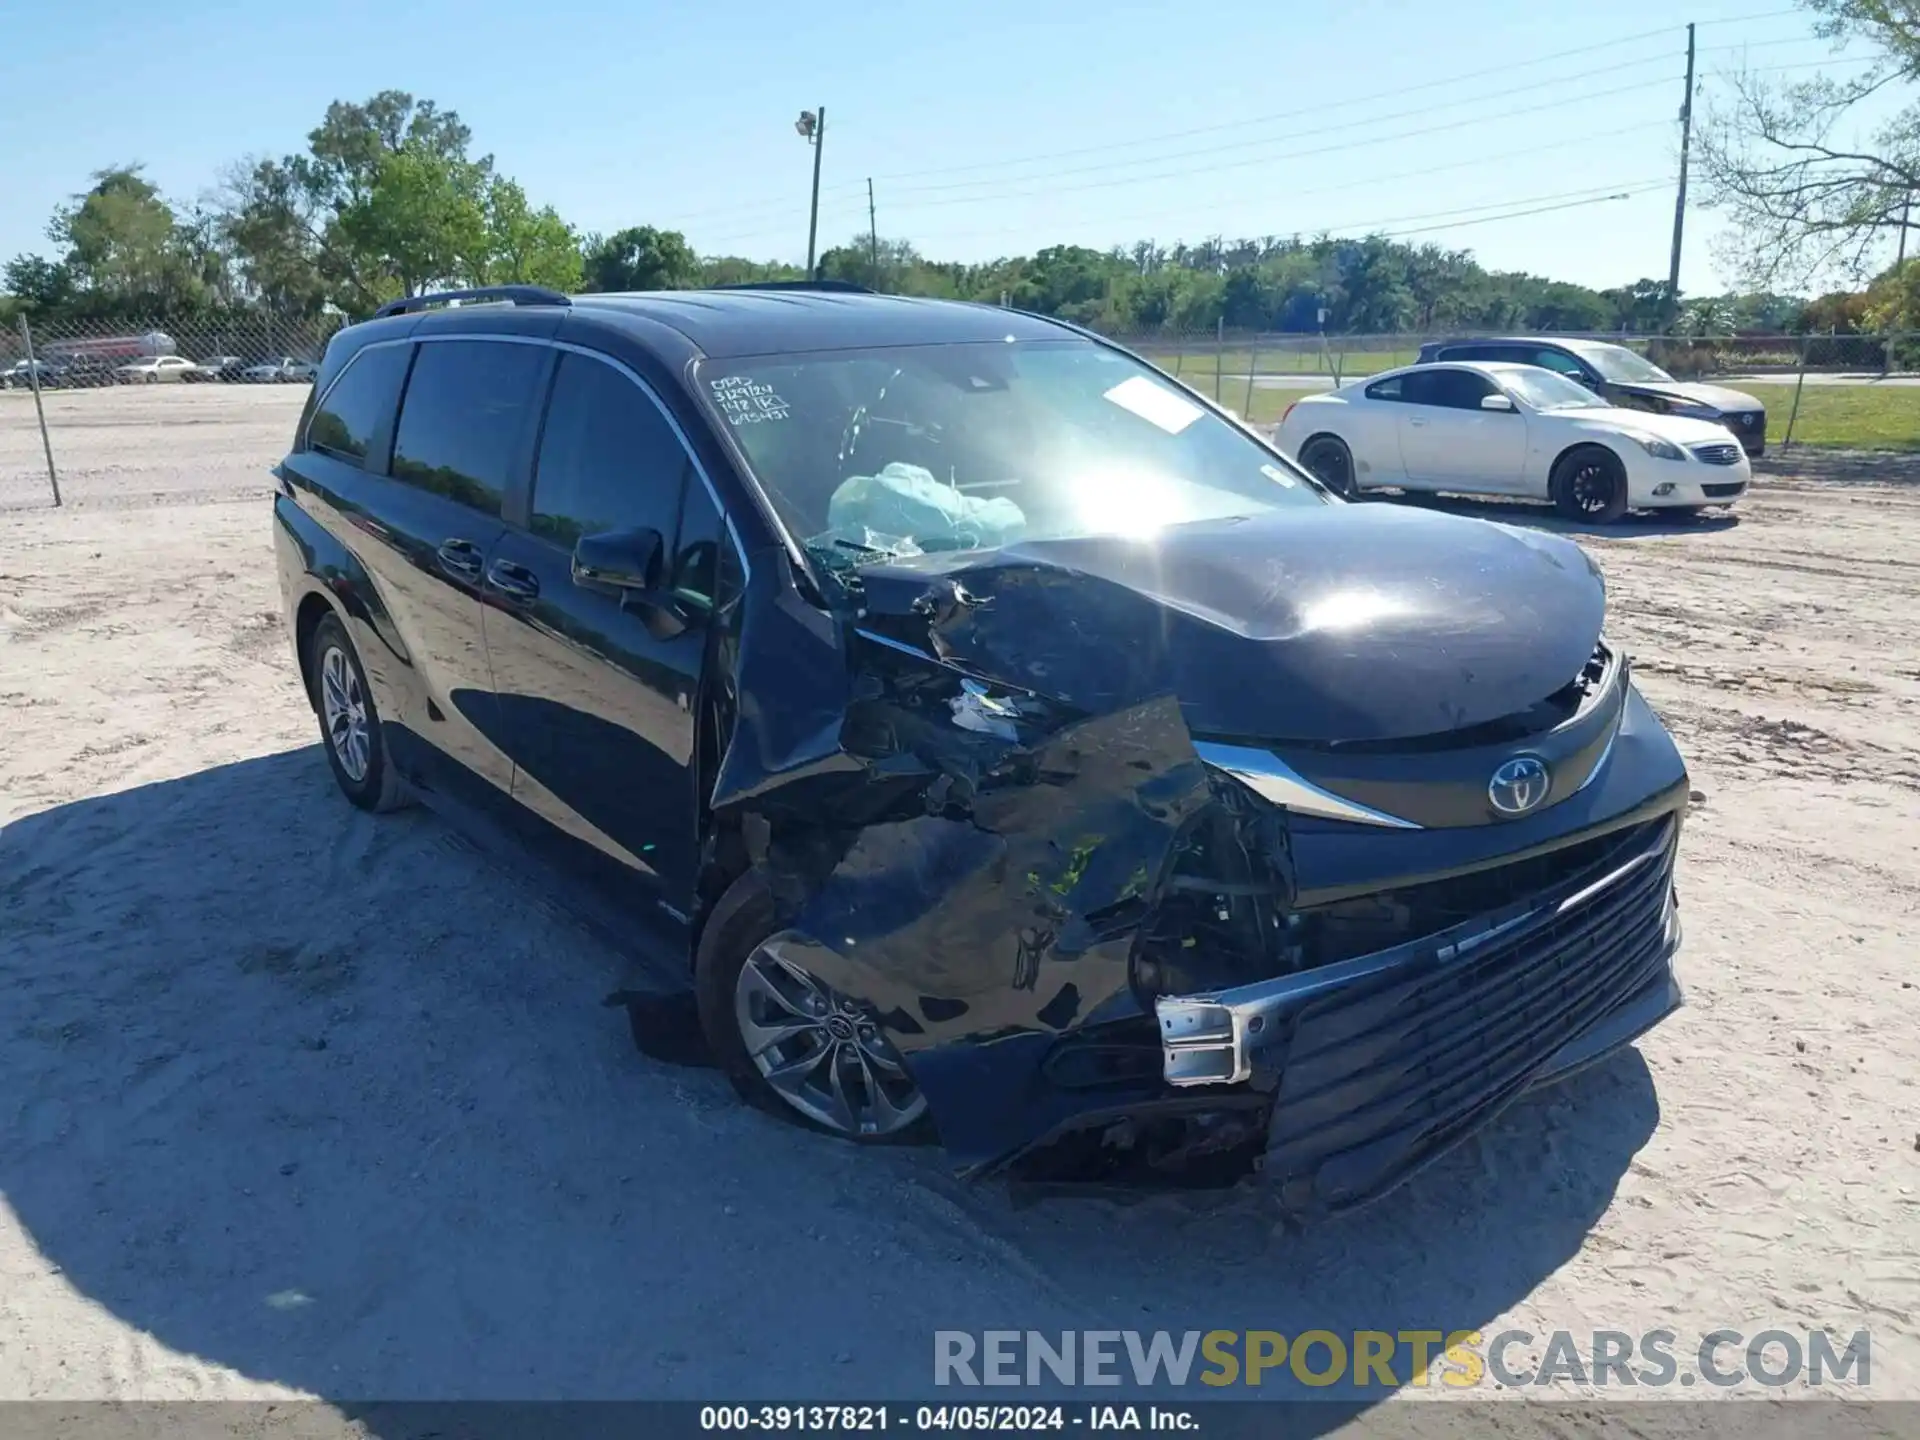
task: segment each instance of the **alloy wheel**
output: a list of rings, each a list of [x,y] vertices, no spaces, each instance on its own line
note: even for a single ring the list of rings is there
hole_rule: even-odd
[[[1614,480],[1607,466],[1597,462],[1582,463],[1571,478],[1570,490],[1576,506],[1583,514],[1598,514],[1606,509],[1612,497]]]
[[[330,645],[323,653],[321,667],[322,712],[325,729],[337,760],[349,780],[357,784],[366,778],[370,760],[371,748],[366,701],[357,672],[343,650]]]
[[[783,1101],[817,1123],[843,1135],[875,1138],[895,1134],[913,1125],[925,1111],[925,1100],[870,1014],[860,1005],[836,992],[764,944],[743,963],[735,984],[734,1011],[744,1049],[761,1076]]]
[[[1322,441],[1309,446],[1302,458],[1303,466],[1335,494],[1345,497],[1352,495],[1353,485],[1351,459],[1345,447],[1336,442]]]

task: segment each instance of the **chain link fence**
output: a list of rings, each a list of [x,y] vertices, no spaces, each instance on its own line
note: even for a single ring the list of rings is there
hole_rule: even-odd
[[[122,320],[22,320],[0,330],[0,485],[8,501],[27,491],[28,470],[39,472],[38,493],[62,504],[62,467],[96,468],[85,439],[107,427],[123,432],[130,425],[190,421],[231,430],[254,408],[280,429],[279,404],[249,405],[234,391],[234,403],[220,404],[212,391],[229,388],[309,385],[328,340],[347,320],[341,315],[290,316],[263,309],[236,309],[188,320],[157,316]],[[127,387],[154,391],[135,402]]]
[[[1551,339],[1587,341],[1623,348],[1658,371],[1637,373],[1634,359],[1613,358],[1627,376],[1736,389],[1761,402],[1768,414],[1768,443],[1783,449],[1796,443],[1851,448],[1920,450],[1920,334],[1660,336],[1556,332]],[[1449,333],[1308,335],[1238,332],[1220,325],[1204,331],[1167,330],[1111,337],[1253,423],[1274,423],[1300,394],[1333,388],[1418,361],[1423,347],[1437,341],[1473,338]]]
[[[256,410],[283,429],[279,409],[254,392],[232,392],[233,404],[217,404],[209,387],[305,385],[344,315],[292,317],[265,310],[237,309],[215,317],[183,322],[159,317],[130,323],[49,321],[0,329],[0,472],[10,494],[28,487],[59,504],[61,453],[87,430],[130,406],[141,414],[112,420],[115,425],[188,417],[231,429]],[[1555,335],[1622,346],[1677,380],[1736,389],[1760,401],[1768,413],[1768,445],[1920,450],[1920,333],[1869,335],[1678,336]],[[1272,423],[1297,397],[1416,362],[1425,343],[1463,337],[1444,333],[1344,334],[1250,333],[1217,325],[1205,330],[1165,330],[1112,337],[1253,423]],[[123,387],[159,387],[135,406]]]

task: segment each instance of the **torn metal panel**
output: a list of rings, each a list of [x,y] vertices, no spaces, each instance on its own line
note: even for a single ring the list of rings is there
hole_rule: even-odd
[[[850,745],[867,763],[911,777],[908,799],[921,813],[855,829],[825,874],[812,876],[776,946],[811,974],[872,1006],[926,1095],[946,1145],[963,1163],[1011,1148],[1087,1102],[1062,1096],[1056,1115],[1032,1104],[1034,1074],[1057,1036],[1080,1027],[1143,1012],[1130,989],[1129,962],[1137,929],[1155,902],[1179,837],[1211,799],[1209,780],[1170,696],[1116,714],[1069,723],[1024,746],[956,724],[947,705],[908,706],[898,692],[856,704],[848,724]],[[777,868],[804,869],[819,857],[799,855],[776,835],[771,853]],[[965,1056],[928,1052],[983,1047],[990,1080]],[[1010,724],[1018,703],[994,699],[997,718]]]

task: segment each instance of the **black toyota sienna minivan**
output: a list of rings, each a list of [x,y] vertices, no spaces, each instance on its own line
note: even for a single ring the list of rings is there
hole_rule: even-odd
[[[1604,581],[1569,539],[1427,510],[1341,502],[1246,426],[1121,348],[1056,321],[989,306],[891,297],[823,283],[571,298],[524,286],[398,302],[334,337],[278,478],[273,528],[290,637],[339,789],[368,811],[424,801],[456,824],[543,856],[538,885],[618,941],[633,970],[618,996],[637,1012],[674,1014],[751,1103],[850,1140],[937,1139],[963,1174],[1018,1166],[1155,1177],[1223,1163],[1257,1169],[1302,1220],[1374,1199],[1526,1092],[1624,1046],[1680,1004],[1673,866],[1688,786],[1684,764],[1603,631]]]

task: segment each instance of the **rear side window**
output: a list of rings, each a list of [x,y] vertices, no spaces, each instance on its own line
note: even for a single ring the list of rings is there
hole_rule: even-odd
[[[489,515],[500,515],[502,498],[534,412],[537,381],[547,355],[543,347],[478,340],[421,343],[407,386],[396,433],[391,471],[394,478],[440,495]]]
[[[532,529],[538,535],[570,548],[582,535],[651,527],[671,545],[677,531],[680,503],[691,460],[673,429],[651,398],[629,378],[609,365],[573,351],[561,355],[541,437],[532,498]]]
[[[313,415],[307,434],[307,447],[349,463],[366,464],[373,439],[391,420],[405,374],[409,348],[405,345],[381,345],[361,349],[348,362]]]
[[[1367,387],[1365,394],[1368,399],[1394,401],[1405,400],[1404,387],[1405,376],[1396,376],[1375,383]]]
[[[1482,398],[1495,392],[1492,382],[1480,374],[1464,370],[1434,370],[1426,376],[1427,392],[1421,403],[1459,409],[1477,409]]]

